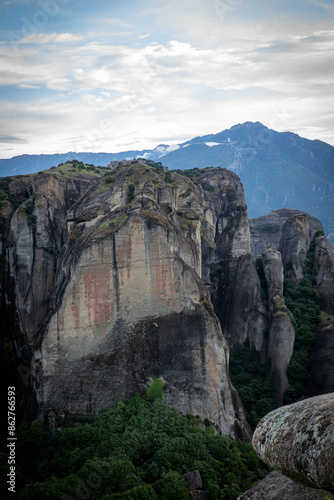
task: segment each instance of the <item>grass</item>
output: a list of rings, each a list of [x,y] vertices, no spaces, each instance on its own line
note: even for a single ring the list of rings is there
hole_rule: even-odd
[[[64,164],[60,164],[56,167],[51,167],[50,169],[44,170],[32,175],[45,174],[53,174],[59,176],[73,177],[77,177],[78,175],[82,174],[98,178],[102,175],[108,170],[110,170],[105,167],[97,167],[80,163],[75,162],[67,162]]]
[[[146,219],[152,219],[156,221],[161,225],[166,226],[167,221],[165,216],[149,210],[141,210],[139,214],[140,216],[145,218]]]
[[[109,229],[114,230],[119,228],[120,227],[127,221],[128,217],[125,213],[124,215],[119,215],[110,220],[111,219],[108,219],[102,222],[98,228],[98,232],[101,232],[106,231]]]
[[[331,315],[323,311],[321,311],[321,324],[327,326],[328,326],[332,324],[334,325],[334,315]]]

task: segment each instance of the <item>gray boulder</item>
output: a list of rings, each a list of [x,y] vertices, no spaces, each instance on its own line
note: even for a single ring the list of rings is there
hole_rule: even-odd
[[[284,475],[277,471],[273,471],[263,480],[255,486],[241,495],[237,500],[325,500],[326,496],[329,500],[333,500],[334,498],[330,493],[324,490],[318,490],[296,483]]]
[[[272,467],[294,480],[310,487],[328,490],[329,492],[334,493],[334,393],[318,396],[277,409],[271,412],[262,419],[258,425],[253,436],[253,447],[262,460]]]

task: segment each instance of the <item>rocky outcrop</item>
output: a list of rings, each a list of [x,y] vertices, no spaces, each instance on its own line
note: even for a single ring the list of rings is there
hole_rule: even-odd
[[[334,256],[332,246],[326,237],[321,232],[317,232],[313,239],[314,245],[314,251],[313,274],[315,281],[315,285],[319,293],[320,299],[320,308],[327,313],[333,315],[334,313]]]
[[[251,248],[254,259],[261,257],[263,252],[270,246],[279,251],[279,247],[282,230],[287,220],[300,214],[305,215],[309,221],[312,239],[317,231],[323,231],[322,223],[319,220],[307,213],[293,209],[283,208],[284,209],[275,210],[261,217],[249,219],[251,239]]]
[[[334,392],[334,318],[325,316],[325,320],[321,322],[317,330],[316,341],[313,351],[312,367],[312,371],[310,379],[310,383],[309,392],[311,396],[333,392]]]
[[[284,394],[288,386],[286,371],[288,367],[292,356],[295,336],[295,331],[290,319],[292,315],[285,304],[283,293],[283,278],[284,280],[283,265],[281,259],[281,254],[269,247],[263,254],[263,267],[265,278],[267,283],[268,297],[269,327],[269,337],[268,350],[270,362],[270,373],[272,381],[276,388],[275,397],[277,406],[282,404]]]
[[[327,491],[314,489],[297,483],[277,471],[273,471],[263,480],[255,486],[240,496],[239,496],[237,500],[325,500],[326,498],[329,500],[334,500],[334,496]]]
[[[19,321],[16,335],[20,343],[19,350],[27,352],[26,360],[31,359],[31,381],[41,418],[51,410],[61,410],[73,415],[96,413],[119,398],[145,392],[152,379],[160,377],[165,381],[164,394],[166,401],[182,413],[191,413],[209,419],[223,434],[248,439],[249,431],[240,400],[229,379],[228,370],[229,349],[212,307],[208,290],[201,280],[202,264],[201,226],[205,207],[202,188],[183,177],[145,166],[137,166],[115,169],[106,179],[93,177],[85,192],[72,197],[72,203],[66,203],[59,186],[57,194],[52,193],[53,186],[62,184],[56,176],[39,176],[40,188],[36,187],[34,196],[17,209],[9,221],[10,227],[5,245],[9,253],[5,268],[10,278],[12,295]]]
[[[334,393],[311,398],[273,411],[264,417],[258,425],[253,436],[253,446],[258,455],[268,464],[293,480],[310,487],[322,489],[334,493]]]
[[[247,208],[244,198],[243,188],[237,176],[233,173],[225,169],[206,169],[204,174],[199,176],[198,181],[205,187],[206,213],[206,223],[203,228],[205,238],[203,247],[203,280],[210,286],[212,302],[221,324],[224,335],[231,340],[235,346],[241,347],[247,338],[264,359],[266,355],[264,333],[267,328],[267,320],[265,306],[261,297],[261,287],[260,280],[251,256],[249,227],[247,215]],[[208,249],[207,241],[213,241],[213,245]]]
[[[311,226],[308,218],[306,214],[299,214],[287,220],[282,230],[282,234],[279,246],[279,250],[282,256],[282,261],[285,267],[287,276],[297,281],[301,280],[304,275],[305,260],[311,244],[312,238]]]
[[[276,403],[281,404],[287,385],[286,371],[292,356],[294,341],[294,329],[290,320],[291,315],[284,303],[283,292],[283,267],[279,251],[267,251],[264,255],[264,271],[268,298],[264,291],[250,251],[250,237],[247,213],[242,188],[235,178],[235,174],[219,169],[209,169],[205,175],[198,178],[199,182],[212,188],[219,187],[219,192],[223,192],[224,196],[217,196],[214,191],[204,192],[209,209],[207,209],[207,221],[212,229],[207,238],[214,239],[215,246],[203,254],[203,275],[211,287],[211,297],[225,337],[232,340],[234,346],[239,349],[247,339],[256,350],[262,363],[269,364],[271,379],[275,388]],[[228,181],[227,188],[223,181]]]
[[[117,399],[144,392],[152,379],[159,377],[165,380],[164,391],[166,400],[182,413],[193,413],[209,419],[224,434],[248,439],[249,433],[240,399],[228,377],[229,351],[225,337],[237,348],[242,347],[246,339],[256,350],[262,363],[269,365],[272,382],[276,389],[276,403],[280,404],[287,384],[285,372],[291,357],[294,336],[289,313],[283,299],[283,270],[280,253],[275,249],[265,249],[258,269],[251,253],[249,224],[242,186],[236,174],[220,167],[194,171],[191,179],[150,165],[133,164],[109,170],[76,171],[72,168],[60,174],[56,168],[53,173],[8,180],[9,199],[1,205],[1,306],[3,313],[5,334],[14,344],[17,364],[24,367],[25,380],[31,391],[26,399],[36,398],[39,416],[60,410],[76,415],[96,412]],[[299,214],[277,211],[274,215],[279,222],[281,247],[288,271],[300,276],[304,265],[302,261],[317,225],[307,214]],[[324,238],[318,232],[314,237],[313,272],[323,303],[331,307],[332,256]]]

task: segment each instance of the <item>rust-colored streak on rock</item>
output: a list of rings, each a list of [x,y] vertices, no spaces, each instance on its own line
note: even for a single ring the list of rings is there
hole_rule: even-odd
[[[177,306],[177,301],[179,298],[177,296],[174,284],[174,277],[173,268],[171,262],[172,257],[169,252],[165,239],[166,238],[165,231],[161,226],[157,226],[156,230],[157,234],[152,240],[150,247],[151,260],[152,264],[151,270],[152,274],[153,295],[161,301],[165,301],[169,306],[173,308]]]
[[[105,324],[109,321],[112,314],[112,308],[110,302],[110,272],[106,272],[106,269],[100,268],[96,268],[86,273],[83,278],[85,286],[85,306],[87,307],[89,323],[98,324]]]

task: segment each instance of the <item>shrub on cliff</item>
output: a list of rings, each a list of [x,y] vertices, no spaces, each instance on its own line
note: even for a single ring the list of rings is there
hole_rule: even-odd
[[[160,378],[153,380],[147,390],[147,399],[152,402],[156,399],[162,399],[162,394],[163,382]]]

